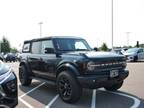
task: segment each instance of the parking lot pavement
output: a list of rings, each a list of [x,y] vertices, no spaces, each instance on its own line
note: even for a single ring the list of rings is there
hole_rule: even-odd
[[[128,68],[130,72],[130,73],[129,77],[126,79],[124,84],[122,88],[117,92],[108,92],[101,88],[97,90],[93,90],[85,89],[81,98],[77,103],[73,104],[69,104],[65,103],[62,101],[57,93],[56,88],[54,85],[50,85],[44,82],[36,81],[38,80],[33,80],[32,84],[30,86],[26,87],[20,85],[19,80],[18,83],[18,89],[19,103],[17,107],[16,108],[63,108],[144,108],[144,92],[143,94],[144,88],[144,82],[143,78],[144,74],[144,62],[137,62],[135,63],[128,63],[127,69]],[[16,63],[7,63],[8,65],[12,67],[18,77],[18,67],[19,63],[18,62]]]

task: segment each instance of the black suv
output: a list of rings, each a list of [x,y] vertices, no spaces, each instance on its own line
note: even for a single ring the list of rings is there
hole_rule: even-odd
[[[98,88],[103,87],[107,90],[114,91],[118,89],[122,86],[123,82],[124,79],[128,76],[129,72],[128,70],[125,70],[126,66],[126,59],[123,55],[119,55],[114,53],[106,52],[97,52],[90,48],[90,47],[87,42],[83,39],[78,37],[69,37],[51,36],[53,37],[49,37],[43,38],[30,40],[24,42],[19,69],[19,75],[20,81],[23,86],[27,86],[31,84],[32,79],[35,78],[40,80],[52,82],[56,84],[58,91],[59,94],[63,101],[70,103],[76,102],[80,97],[82,93],[82,88],[89,88],[94,89]]]

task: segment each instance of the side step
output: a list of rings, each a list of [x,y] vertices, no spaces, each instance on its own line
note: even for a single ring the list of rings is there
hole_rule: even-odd
[[[35,77],[31,77],[31,79],[34,79],[39,81],[44,82],[51,85],[56,85],[56,81],[52,81],[47,79]]]

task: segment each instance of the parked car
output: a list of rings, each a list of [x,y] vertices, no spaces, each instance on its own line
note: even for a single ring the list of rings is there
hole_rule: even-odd
[[[4,57],[1,53],[0,55],[0,60],[3,61],[4,59]]]
[[[126,48],[116,48],[110,51],[117,54],[122,54],[128,49]]]
[[[122,49],[113,49],[115,50],[111,50],[111,52],[118,54],[123,54],[122,51]]]
[[[9,53],[4,56],[5,62],[9,62],[7,61],[11,62],[13,61],[13,62],[17,61],[16,55],[12,53]]]
[[[17,87],[17,80],[16,76],[11,68],[7,66],[1,61],[0,62],[0,108],[6,108],[4,107],[8,108],[6,107],[10,108],[14,108],[18,103]]]
[[[127,61],[134,61],[134,62],[139,60],[143,60],[144,58],[144,49],[142,48],[132,48],[128,49],[128,50],[124,52],[124,54],[127,58]]]
[[[103,87],[107,90],[114,91],[118,90],[123,84],[124,79],[128,76],[129,72],[126,68],[126,61],[125,56],[116,54],[115,53],[105,52],[97,52],[90,48],[90,47],[87,42],[83,39],[78,37],[68,37],[52,36],[54,37],[50,37],[30,40],[24,42],[23,48],[21,56],[21,61],[19,67],[19,77],[20,81],[23,86],[27,86],[31,84],[32,80],[33,79],[37,79],[43,81],[50,82],[54,84],[56,84],[58,92],[62,100],[66,102],[71,103],[78,101],[81,96],[83,88],[87,88],[94,89],[98,88]]]

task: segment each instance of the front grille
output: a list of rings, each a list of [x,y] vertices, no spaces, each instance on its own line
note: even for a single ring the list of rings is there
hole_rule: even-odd
[[[105,61],[107,60],[103,61],[105,60],[101,61],[97,62],[99,61],[92,61],[95,63],[91,66],[94,66],[94,71],[90,72],[88,71],[85,73],[90,74],[106,74],[104,75],[109,74],[110,70],[116,70],[114,69],[119,70],[123,70],[126,66],[126,61],[124,60],[110,60],[112,61],[109,60]]]
[[[17,94],[17,81],[16,80],[13,80],[9,81],[3,85],[4,92],[5,92],[8,97],[15,97]]]
[[[95,65],[94,65],[96,69],[106,69],[113,68],[117,68],[121,67],[125,65],[125,61],[119,61],[113,62],[109,61],[111,62],[103,62],[95,63]]]

